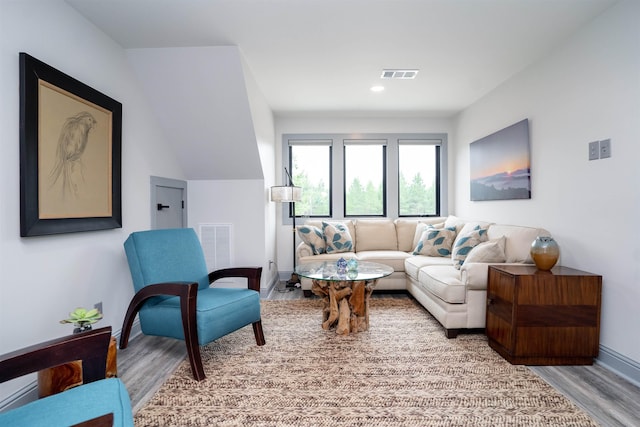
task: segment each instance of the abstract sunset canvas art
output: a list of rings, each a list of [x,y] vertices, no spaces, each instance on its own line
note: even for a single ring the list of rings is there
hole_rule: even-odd
[[[474,201],[519,199],[531,199],[531,193],[529,139],[529,129],[528,118],[478,140],[470,144],[470,199]]]

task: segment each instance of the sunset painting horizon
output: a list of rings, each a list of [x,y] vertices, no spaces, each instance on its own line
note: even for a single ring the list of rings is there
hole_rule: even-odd
[[[470,144],[470,197],[472,201],[516,199],[531,199],[529,137],[528,118],[513,125],[478,140]]]

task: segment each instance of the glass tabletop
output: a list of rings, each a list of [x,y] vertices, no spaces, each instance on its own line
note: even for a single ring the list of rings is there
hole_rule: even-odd
[[[328,281],[352,281],[373,280],[388,276],[394,272],[393,268],[383,264],[372,262],[364,262],[358,261],[358,265],[356,270],[347,271],[339,275],[336,260],[323,261],[301,264],[295,267],[295,271],[298,275],[312,279]]]

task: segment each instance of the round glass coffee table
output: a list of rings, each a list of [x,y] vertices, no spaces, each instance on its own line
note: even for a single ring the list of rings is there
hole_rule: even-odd
[[[312,292],[322,298],[324,303],[322,329],[329,330],[335,328],[337,334],[347,335],[351,332],[359,332],[369,330],[369,300],[378,279],[393,274],[393,268],[383,264],[371,262],[358,262],[357,269],[344,272],[339,272],[336,260],[325,261],[301,264],[296,267],[295,272],[299,275],[312,280]]]

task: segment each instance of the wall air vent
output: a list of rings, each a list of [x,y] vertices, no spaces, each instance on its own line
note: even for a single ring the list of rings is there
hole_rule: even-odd
[[[200,239],[208,271],[212,271],[224,268],[228,268],[233,266],[232,246],[233,224],[216,224],[202,223],[200,226]],[[233,283],[235,279],[229,278],[223,278],[220,282]]]
[[[381,78],[386,79],[415,79],[419,71],[420,70],[414,69],[406,69],[402,70],[398,69],[384,69],[382,73]]]

